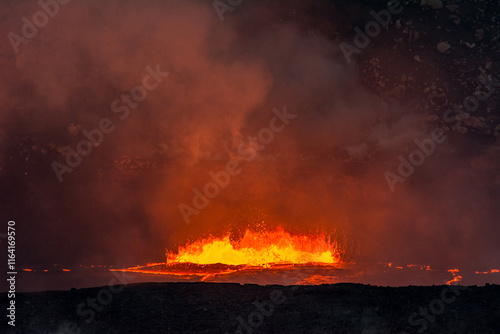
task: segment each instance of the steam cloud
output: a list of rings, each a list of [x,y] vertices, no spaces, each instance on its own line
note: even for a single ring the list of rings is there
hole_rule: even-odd
[[[59,263],[80,264],[130,264],[164,260],[164,248],[173,248],[203,235],[265,224],[270,227],[278,223],[291,230],[304,232],[322,228],[345,241],[349,255],[357,261],[386,261],[476,268],[496,266],[500,258],[498,222],[500,187],[498,148],[448,133],[452,139],[437,148],[405,183],[398,184],[392,194],[382,174],[387,170],[396,171],[398,154],[406,156],[415,149],[414,138],[424,138],[430,130],[412,110],[391,99],[382,99],[364,89],[357,66],[347,65],[336,42],[312,33],[302,25],[279,19],[279,11],[271,4],[242,4],[221,23],[210,2],[192,1],[70,1],[29,43],[20,45],[16,55],[6,37],[2,39],[0,92],[1,102],[1,177],[5,181],[2,193],[4,220],[17,220],[19,257],[28,265]],[[228,160],[236,155],[238,144],[268,125],[273,109],[285,106],[298,117],[272,140],[253,162],[242,163],[242,172],[186,226],[177,205],[191,202],[194,189],[210,181],[209,172],[223,170]],[[51,166],[52,161],[64,162],[65,146],[75,147],[84,138],[81,131],[94,129],[104,117],[112,119],[117,128],[70,174],[64,174],[64,183],[59,183]],[[123,121],[110,108],[111,102],[142,82],[146,66],[156,66],[171,74]],[[4,2],[1,33],[5,36],[11,31],[20,33],[22,16],[29,17],[40,8],[33,2]],[[158,162],[159,168],[118,171],[116,162],[126,156]],[[320,19],[298,9],[296,22],[309,22]]]

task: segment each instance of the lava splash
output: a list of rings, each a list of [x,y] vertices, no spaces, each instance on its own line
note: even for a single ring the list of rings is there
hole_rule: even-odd
[[[304,235],[293,235],[279,227],[272,231],[256,232],[247,229],[243,237],[238,240],[231,240],[230,234],[221,238],[211,237],[199,240],[179,248],[177,253],[167,251],[167,264],[193,263],[202,265],[213,264],[260,266],[267,266],[271,264],[303,264],[312,263],[335,264],[341,262],[337,244],[323,233],[316,233]]]

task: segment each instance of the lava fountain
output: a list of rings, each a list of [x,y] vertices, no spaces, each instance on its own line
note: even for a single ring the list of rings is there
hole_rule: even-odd
[[[261,266],[268,266],[274,264],[296,264],[319,263],[332,264],[341,262],[336,242],[332,242],[324,233],[318,233],[306,235],[293,235],[285,231],[281,226],[273,231],[256,232],[247,229],[243,237],[239,240],[231,241],[229,234],[221,238],[210,237],[196,241],[183,247],[179,247],[177,254],[167,251],[167,264],[175,263],[214,264]]]
[[[346,264],[342,261],[341,248],[337,242],[331,239],[327,233],[319,232],[304,234],[294,234],[287,231],[282,227],[278,227],[272,230],[256,231],[247,229],[241,238],[235,238],[229,233],[221,237],[212,236],[194,241],[183,246],[179,246],[176,252],[166,250],[166,263],[150,263],[145,266],[140,266],[124,269],[130,272],[168,276],[172,280],[190,281],[195,280],[219,282],[230,282],[268,284],[318,284],[324,281],[310,282],[311,278],[319,273],[321,277],[325,276],[336,276],[327,282],[338,282],[339,270],[343,270]]]
[[[462,277],[457,269],[446,270],[442,269],[432,269],[428,266],[408,265],[393,265],[392,263],[364,264],[346,261],[345,250],[340,242],[331,239],[328,233],[318,232],[303,234],[296,234],[286,231],[282,226],[274,229],[258,231],[247,229],[240,238],[228,233],[220,237],[211,236],[194,241],[178,247],[176,251],[166,250],[166,262],[155,263],[118,270],[150,275],[163,275],[167,281],[199,281],[222,282],[289,285],[294,284],[329,284],[343,282],[386,285],[391,284],[396,285],[403,281],[409,284],[450,284],[462,282]]]

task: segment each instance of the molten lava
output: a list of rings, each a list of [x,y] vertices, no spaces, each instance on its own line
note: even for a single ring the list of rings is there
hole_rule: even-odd
[[[286,264],[326,263],[332,264],[341,262],[336,243],[332,243],[325,234],[319,233],[304,235],[292,235],[280,227],[273,231],[259,232],[247,230],[242,238],[237,241],[231,241],[229,235],[219,238],[211,237],[199,240],[178,249],[178,254],[167,252],[167,265],[174,263],[215,264],[262,266],[273,264]]]
[[[380,285],[396,285],[403,281],[409,284],[441,284],[445,282],[450,285],[464,282],[458,268],[449,270],[432,268],[428,265],[411,264],[407,265],[388,263],[368,264],[349,262],[344,248],[333,242],[325,233],[293,234],[280,227],[270,231],[258,231],[246,230],[242,238],[235,238],[228,234],[222,237],[213,237],[203,238],[179,247],[176,253],[167,251],[167,261],[122,269],[109,269],[113,271],[119,271],[139,273],[147,276],[150,281],[165,280],[176,282],[189,281],[200,282],[228,282],[244,284],[277,285],[306,285],[344,283],[358,283]],[[498,268],[481,274],[499,275]]]

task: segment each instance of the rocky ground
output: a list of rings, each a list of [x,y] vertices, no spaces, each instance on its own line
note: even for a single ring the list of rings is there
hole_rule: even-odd
[[[2,333],[214,333],[415,333],[498,333],[498,323],[500,319],[500,285],[487,285],[483,287],[439,286],[380,287],[356,284],[342,284],[311,286],[268,286],[210,283],[144,283],[127,286],[114,286],[35,293],[19,293],[16,297],[16,325],[15,329],[4,322],[0,325]],[[0,294],[3,303],[7,300],[6,294]]]
[[[394,98],[414,105],[416,111],[426,114],[426,121],[434,125],[443,125],[442,114],[448,109],[458,104],[463,109],[464,98],[470,95],[477,97],[487,92],[476,88],[479,78],[496,81],[499,76],[498,61],[500,54],[499,40],[500,20],[497,1],[405,1],[402,12],[394,18],[394,24],[387,27],[387,31],[381,33],[372,41],[373,47],[360,54],[359,60],[361,65],[365,84],[380,95]],[[461,134],[471,133],[489,138],[500,137],[500,120],[497,108],[499,95],[493,95],[456,130]]]
[[[18,293],[16,297],[16,327],[10,327],[5,320],[0,325],[2,333],[234,333],[292,333],[497,333],[500,316],[500,287],[495,285],[462,289],[442,286],[388,288],[353,284],[290,287],[203,283],[150,283],[118,287],[108,287],[37,293]],[[480,108],[464,120],[459,128],[452,131],[443,119],[443,112],[457,104],[463,110],[464,99],[469,96],[485,97],[488,92],[477,88],[479,80],[495,83],[500,80],[499,58],[500,54],[500,13],[498,0],[457,0],[451,1],[418,0],[401,2],[404,9],[358,54],[353,55],[353,63],[344,65],[358,67],[362,84],[375,94],[410,107],[430,128],[440,126],[459,138],[478,138],[487,145],[498,145],[500,133],[499,93],[494,94],[481,101]],[[269,19],[282,21],[299,26],[310,36],[322,36],[337,44],[342,42],[352,44],[355,36],[354,27],[362,28],[374,18],[369,13],[387,8],[387,1],[322,1],[269,1],[270,11]],[[0,168],[0,176],[9,178],[11,184],[19,187],[23,180],[40,177],[55,183],[51,162],[61,157],[60,148],[66,145],[76,125],[69,126],[63,137],[45,138],[42,133],[18,126],[12,126],[1,134],[10,140],[2,150],[9,159],[9,164]],[[103,178],[101,171],[113,166],[111,173],[159,168],[171,157],[183,154],[173,139],[160,136],[143,136],[140,140],[151,144],[156,154],[147,158],[133,158],[117,153],[108,157],[107,164],[94,174]],[[13,82],[10,93],[13,98],[0,102],[1,108],[22,116],[38,110],[35,104],[22,106],[20,102],[31,94],[28,82],[22,81],[16,68],[23,56],[14,54],[7,39],[3,37],[0,58],[1,74]],[[19,12],[9,13],[6,1],[0,18],[9,26],[19,26]],[[5,293],[0,295],[3,306],[9,301]],[[46,42],[42,33],[37,40],[41,43]],[[312,15],[296,15],[304,10]],[[452,138],[451,144],[460,143]]]
[[[418,114],[430,129],[438,126],[459,136],[470,136],[483,141],[485,145],[497,143],[500,137],[500,115],[497,108],[500,97],[498,93],[491,94],[479,85],[480,80],[496,84],[500,77],[498,62],[500,55],[500,14],[498,0],[467,1],[400,0],[400,13],[391,15],[391,21],[358,52],[350,55],[352,62],[345,62],[345,66],[358,67],[362,83],[369,91],[386,99],[394,99]],[[356,27],[364,31],[366,24],[375,20],[370,11],[380,12],[387,9],[387,1],[332,1],[325,0],[303,1],[297,0],[284,2],[279,0],[267,2],[269,14],[260,20],[278,21],[298,27],[310,37],[319,36],[329,39],[335,44],[346,43],[355,47]],[[11,134],[12,146],[8,152],[27,174],[53,174],[47,162],[59,156],[64,145],[42,139],[40,134],[27,132]],[[159,136],[144,136],[141,141],[150,143],[155,156],[148,157],[110,156],[107,165],[119,170],[154,169],[162,166],[169,158],[182,156],[184,148],[178,147],[175,139]],[[479,108],[463,119],[460,127],[452,130],[450,124],[442,118],[446,110],[457,106],[464,111],[464,99],[470,96],[482,97]],[[5,76],[15,82],[17,77],[16,64],[19,60],[12,51],[7,39],[2,39],[3,47],[0,53],[0,67]],[[241,29],[251,35],[248,20],[255,20],[249,3],[247,10],[240,13]],[[25,107],[19,107],[15,98],[11,104],[4,102],[3,108],[21,113]],[[80,130],[73,123],[68,129],[68,135]],[[5,23],[15,25],[17,21],[9,21],[5,14]],[[10,7],[6,5],[6,14]]]

